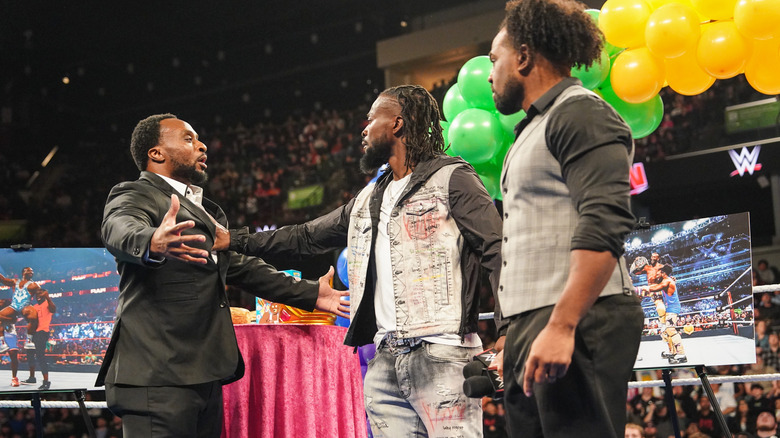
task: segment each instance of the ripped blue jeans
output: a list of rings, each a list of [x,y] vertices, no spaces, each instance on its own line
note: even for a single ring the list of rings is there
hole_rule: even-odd
[[[481,400],[466,397],[462,388],[464,380],[462,370],[470,358],[482,351],[479,347],[470,348],[424,342],[410,351],[394,356],[386,346],[380,346],[367,368],[364,385],[364,401],[374,438],[396,438],[419,437],[442,438],[470,438],[483,436]]]

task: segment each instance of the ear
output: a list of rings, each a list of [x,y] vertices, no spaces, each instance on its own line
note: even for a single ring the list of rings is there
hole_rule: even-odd
[[[393,133],[394,135],[398,135],[402,133],[403,131],[404,124],[404,120],[402,116],[399,115],[395,117],[395,120],[393,128]]]
[[[162,163],[165,161],[165,157],[161,150],[160,146],[157,146],[150,148],[147,153],[149,160],[155,163]]]
[[[522,44],[517,51],[518,72],[523,76],[527,76],[533,68],[533,56],[530,49],[526,44]]]

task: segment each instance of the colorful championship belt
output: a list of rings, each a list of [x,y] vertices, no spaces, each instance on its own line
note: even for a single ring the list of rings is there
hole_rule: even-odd
[[[310,312],[290,306],[273,302],[256,297],[256,323],[263,324],[299,324],[322,325],[334,325],[336,317],[336,315],[326,312],[315,310]],[[301,279],[301,275],[300,271],[292,270],[288,270],[283,272],[299,280]]]

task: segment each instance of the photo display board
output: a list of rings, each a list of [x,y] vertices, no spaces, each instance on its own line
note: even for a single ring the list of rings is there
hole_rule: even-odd
[[[651,226],[631,233],[626,240],[626,262],[636,294],[640,296],[645,317],[642,339],[634,369],[649,369],[755,363],[755,356],[751,245],[748,213],[740,213]]]
[[[0,274],[17,283],[23,279],[23,270],[28,267],[34,271],[30,280],[47,291],[56,307],[51,319],[48,342],[45,348],[45,355],[49,370],[50,390],[94,389],[95,378],[101,364],[112,333],[119,290],[119,278],[114,257],[103,248],[44,248],[18,252],[5,248],[0,250]],[[13,326],[5,324],[2,335],[9,349],[0,354],[0,391],[36,391],[43,381],[39,366],[35,366],[36,383],[27,383],[32,348],[28,343],[28,323],[22,314],[17,314]],[[0,284],[1,313],[10,303],[16,286]],[[12,386],[13,354],[17,359],[17,374],[20,386]],[[31,295],[32,303],[37,302],[36,297]]]

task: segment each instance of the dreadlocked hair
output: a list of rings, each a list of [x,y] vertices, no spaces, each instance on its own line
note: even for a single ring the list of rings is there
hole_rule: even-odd
[[[394,98],[401,107],[401,113],[404,123],[401,134],[405,139],[406,153],[405,164],[406,168],[412,168],[421,162],[443,154],[444,142],[441,124],[441,116],[437,102],[424,87],[417,85],[403,85],[390,88],[382,92],[381,95]]]
[[[593,20],[584,11],[586,6],[575,0],[512,0],[506,4],[506,16],[501,27],[506,28],[508,36],[515,49],[519,50],[521,45],[526,44],[531,50],[539,53],[550,62],[561,75],[568,76],[573,67],[591,66],[594,61],[599,58],[602,46],[602,34]]]

